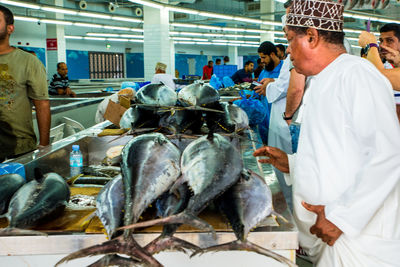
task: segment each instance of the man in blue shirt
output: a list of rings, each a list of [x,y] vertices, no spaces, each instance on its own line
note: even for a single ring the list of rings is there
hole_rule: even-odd
[[[251,61],[247,61],[245,64],[244,68],[239,70],[232,75],[231,79],[237,84],[239,84],[245,82],[252,82],[252,75],[254,67],[254,63]]]
[[[283,64],[283,61],[280,60],[277,55],[277,50],[274,44],[268,41],[265,41],[259,46],[258,51],[261,61],[265,65],[264,70],[260,74],[258,79],[263,85],[255,88],[256,92],[260,95],[261,101],[264,105],[266,110],[266,116],[263,122],[258,125],[260,136],[264,144],[268,144],[268,133],[271,104],[269,104],[265,94],[266,87],[268,83],[274,81],[274,79],[278,78]]]

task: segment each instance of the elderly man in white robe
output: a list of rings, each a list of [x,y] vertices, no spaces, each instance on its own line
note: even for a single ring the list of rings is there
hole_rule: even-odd
[[[288,182],[293,184],[294,216],[299,229],[299,243],[311,257],[316,266],[326,267],[333,266],[400,266],[400,127],[396,117],[395,104],[390,83],[372,64],[360,58],[346,54],[343,44],[343,5],[335,2],[306,0],[294,0],[287,18],[286,33],[289,45],[288,52],[297,72],[309,77],[306,85],[307,96],[303,101],[303,117],[297,154],[289,155],[274,147],[263,147],[255,152],[254,156],[267,156],[261,162],[271,164],[283,172],[289,173]]]

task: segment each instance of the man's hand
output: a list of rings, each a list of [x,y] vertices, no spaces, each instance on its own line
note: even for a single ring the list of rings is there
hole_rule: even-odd
[[[317,219],[315,224],[310,228],[310,232],[320,238],[324,242],[328,244],[329,246],[333,246],[336,241],[340,236],[343,232],[335,225],[326,219],[324,210],[325,206],[321,205],[312,205],[307,203],[303,201],[302,204],[304,208],[313,213],[317,214]]]
[[[68,86],[65,90],[65,94],[71,96],[71,97],[75,97],[76,95],[74,91],[72,91]]]
[[[389,47],[382,45],[379,46],[388,53],[385,54],[386,61],[387,60],[396,67],[400,67],[400,52]]]
[[[266,95],[266,88],[269,83],[274,82],[274,79],[270,78],[265,78],[260,81],[260,83],[263,85],[255,87],[254,89],[257,94],[262,95]]]
[[[259,162],[263,163],[267,163],[271,164],[276,168],[282,172],[287,173],[289,173],[289,166],[287,154],[278,148],[265,146],[256,150],[253,154],[254,157],[263,156],[268,157],[268,159],[260,159]]]
[[[363,48],[367,45],[371,43],[377,43],[377,41],[375,35],[371,33],[370,32],[362,31],[360,35],[359,34],[359,39],[358,41],[360,46]]]

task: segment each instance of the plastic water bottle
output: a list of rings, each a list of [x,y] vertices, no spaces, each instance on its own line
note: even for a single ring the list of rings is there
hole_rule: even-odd
[[[73,145],[72,148],[72,150],[70,154],[70,173],[71,177],[78,175],[82,173],[83,162],[83,158],[79,145]]]

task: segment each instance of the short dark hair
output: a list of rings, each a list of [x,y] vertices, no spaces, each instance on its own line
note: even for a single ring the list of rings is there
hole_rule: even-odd
[[[221,59],[219,57],[217,60],[216,58],[216,63],[219,62],[221,62]]]
[[[272,42],[266,41],[265,41],[259,46],[258,51],[258,53],[263,53],[265,55],[271,55],[273,53],[277,54],[277,50],[275,46]]]
[[[209,63],[207,64],[213,63],[213,61],[211,60],[207,62]]]
[[[286,50],[285,46],[281,44],[277,44],[276,47],[278,49],[284,52],[285,54]]]
[[[338,32],[321,30],[317,30],[319,35],[328,43],[338,45],[342,45],[343,47],[344,40],[344,36],[345,36],[344,32]],[[301,35],[305,35],[308,28],[307,27],[291,26],[287,26],[287,29],[295,32],[296,34]]]
[[[253,63],[254,65],[254,62],[250,60],[246,62],[245,61],[245,66],[247,66]]]
[[[381,29],[380,27],[380,33],[386,32],[393,31],[395,36],[400,40],[400,24],[394,23],[387,23],[389,24],[385,24]]]
[[[225,61],[223,62],[229,62],[230,60],[228,56],[224,56],[223,60]]]
[[[57,69],[61,69],[60,68],[62,64],[67,64],[64,62],[61,62],[57,63]]]
[[[14,23],[14,18],[13,14],[7,7],[0,5],[0,11],[3,13],[6,24],[6,26],[11,25],[15,24]]]

